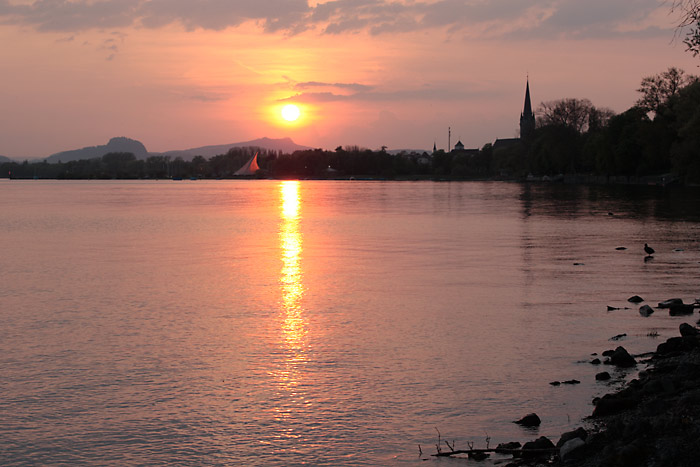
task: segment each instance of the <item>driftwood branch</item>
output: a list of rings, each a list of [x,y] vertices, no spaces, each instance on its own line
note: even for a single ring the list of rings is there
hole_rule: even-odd
[[[489,448],[485,449],[479,449],[457,450],[449,452],[440,452],[430,455],[434,457],[447,457],[458,454],[475,454],[496,453],[516,455],[539,454],[554,454],[559,452],[559,448],[533,449],[520,449]]]

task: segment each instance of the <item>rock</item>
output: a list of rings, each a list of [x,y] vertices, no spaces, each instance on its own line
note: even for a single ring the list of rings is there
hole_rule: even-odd
[[[696,336],[700,335],[700,330],[686,323],[682,323],[679,328],[681,336],[686,337],[692,336]]]
[[[638,400],[628,397],[618,396],[613,396],[608,394],[599,399],[593,411],[592,417],[601,417],[617,413],[636,407],[638,404]]]
[[[598,381],[606,381],[612,378],[608,372],[602,372],[597,374],[596,373],[595,379]]]
[[[616,350],[607,350],[603,352],[602,355],[608,357],[613,355],[615,351]]]
[[[580,384],[580,381],[575,379],[570,379],[572,380],[567,380],[562,382],[562,384],[568,384],[572,385],[576,384]]]
[[[580,438],[575,438],[566,442],[560,449],[560,458],[563,462],[572,457],[573,452],[577,449],[586,445],[585,441]]]
[[[580,427],[575,430],[568,432],[563,433],[560,438],[556,445],[557,448],[561,448],[565,443],[575,438],[579,438],[585,441],[587,439],[588,433],[584,428]]]
[[[641,297],[637,295],[631,296],[633,297],[628,298],[628,302],[635,303],[639,303],[644,301],[645,300]]]
[[[468,458],[472,459],[476,461],[482,461],[490,457],[490,454],[478,451],[474,452],[468,452]]]
[[[601,360],[598,358],[593,359],[590,363],[596,365],[597,365],[601,364]]]
[[[521,443],[516,441],[514,442],[502,443],[498,444],[496,448],[496,452],[501,452],[505,450],[507,451],[520,449],[519,448],[521,447]]]
[[[622,346],[618,346],[613,353],[610,358],[611,364],[619,367],[628,368],[636,365],[636,361]]]
[[[654,313],[654,309],[648,305],[644,305],[639,308],[639,312],[641,316],[646,317],[647,317]]]
[[[612,337],[612,338],[609,339],[614,341],[619,340],[627,336],[626,332]]]
[[[543,436],[534,441],[526,442],[523,446],[521,451],[524,458],[530,458],[542,456],[546,456],[550,453],[544,452],[535,452],[529,453],[526,451],[539,451],[544,450],[555,449],[555,445],[547,438]]]
[[[672,306],[679,305],[683,305],[683,300],[679,298],[672,298],[658,303],[658,308],[671,308]]]
[[[621,309],[619,307],[615,307],[611,306],[608,305],[607,307],[607,311],[613,311]]]
[[[690,304],[684,304],[680,303],[682,304],[677,304],[669,306],[669,314],[672,316],[688,315],[694,313],[694,305]]]
[[[540,426],[541,422],[540,418],[535,413],[531,413],[514,422],[522,426],[531,427]]]
[[[616,247],[616,250],[621,251],[626,250],[627,248],[622,246],[620,247]]]
[[[549,383],[550,385],[554,386],[558,386],[562,383],[558,381],[553,381]]]

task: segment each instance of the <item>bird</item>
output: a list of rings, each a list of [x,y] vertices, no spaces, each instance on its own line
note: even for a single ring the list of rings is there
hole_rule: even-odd
[[[655,250],[646,243],[645,243],[644,247],[644,251],[650,256],[654,254],[655,252]]]

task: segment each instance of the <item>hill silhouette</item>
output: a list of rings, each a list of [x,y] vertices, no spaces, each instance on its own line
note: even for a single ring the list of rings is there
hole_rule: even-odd
[[[46,158],[47,163],[56,163],[99,158],[109,153],[133,153],[137,159],[145,159],[150,156],[158,155],[169,156],[173,159],[180,157],[188,162],[198,155],[207,158],[227,153],[229,149],[236,147],[257,147],[268,150],[281,151],[285,153],[293,153],[294,151],[312,149],[311,147],[298,145],[290,137],[275,139],[265,137],[249,141],[218,145],[212,145],[182,150],[173,150],[160,153],[148,152],[144,144],[137,140],[124,137],[114,137],[105,145],[86,147],[79,149],[63,151],[53,154]],[[0,156],[0,162],[10,162],[11,159]]]
[[[132,153],[138,158],[144,158],[149,156],[145,146],[139,141],[124,137],[114,137],[105,145],[86,147],[79,149],[65,151],[53,154],[46,159],[47,162],[53,163],[100,158],[106,154],[119,152]]]
[[[306,146],[298,145],[289,137],[277,139],[265,137],[245,142],[205,146],[183,150],[173,150],[157,154],[160,155],[169,156],[172,158],[180,157],[184,160],[190,160],[197,155],[209,158],[218,155],[227,153],[229,149],[236,147],[257,147],[268,150],[279,151],[290,154],[298,150],[307,150],[313,148]],[[155,153],[150,154],[155,156]]]

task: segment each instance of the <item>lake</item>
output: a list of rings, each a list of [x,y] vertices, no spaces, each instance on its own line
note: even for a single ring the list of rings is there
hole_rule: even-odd
[[[5,181],[0,181],[2,253],[0,257],[0,455],[2,465],[422,465],[435,450],[438,434],[463,449],[516,440],[522,442],[576,428],[592,410],[591,398],[608,392],[635,374],[589,364],[592,355],[623,344],[632,354],[650,351],[666,338],[677,335],[680,322],[696,323],[698,316],[670,317],[663,309],[644,319],[626,298],[638,293],[651,304],[677,296],[689,302],[700,296],[700,192],[652,187],[596,187],[502,183],[335,181]],[[528,431],[511,422],[534,410],[543,419],[539,430]],[[613,383],[595,382],[595,374],[606,369],[613,373]],[[582,384],[553,387],[549,381],[575,379]],[[653,258],[645,261],[644,242],[657,249]],[[607,311],[607,305],[629,309]]]

